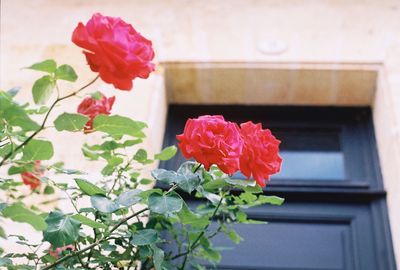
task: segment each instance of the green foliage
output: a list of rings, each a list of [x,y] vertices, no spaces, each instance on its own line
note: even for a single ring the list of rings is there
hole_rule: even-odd
[[[51,142],[50,141],[40,140],[31,140],[23,149],[23,155],[22,160],[25,161],[47,160],[51,159],[54,153],[53,146]]]
[[[2,210],[2,215],[5,217],[9,218],[14,221],[19,222],[26,223],[30,224],[33,228],[39,231],[44,231],[47,227],[46,223],[43,217],[28,209],[22,204],[20,203],[15,203],[6,207]]]
[[[141,138],[146,137],[142,131],[147,125],[144,123],[139,121],[135,121],[129,118],[117,115],[104,115],[100,114],[95,118],[93,123],[95,130],[104,132],[114,137],[119,137],[124,135],[128,135],[134,137]]]
[[[106,191],[93,184],[86,180],[76,178],[75,181],[78,186],[80,189],[82,191],[87,195],[91,196],[96,195],[106,195]]]
[[[21,235],[9,236],[0,226],[0,237],[17,237],[16,243],[34,250],[23,254],[11,253],[0,259],[0,266],[10,269],[135,269],[140,261],[142,270],[193,269],[206,269],[199,263],[206,260],[215,265],[221,260],[221,247],[213,245],[213,237],[223,233],[235,244],[243,240],[233,228],[235,223],[258,224],[266,222],[249,219],[246,213],[248,208],[265,204],[273,206],[282,204],[284,200],[278,197],[264,195],[263,190],[253,181],[233,179],[214,165],[207,171],[201,165],[191,161],[184,162],[177,170],[154,169],[149,177],[150,164],[157,160],[165,161],[174,157],[177,152],[176,146],[169,146],[153,156],[143,146],[145,123],[117,115],[98,115],[94,120],[94,134],[88,134],[82,149],[83,156],[101,166],[94,182],[90,182],[82,178],[93,179],[93,175],[85,176],[85,172],[71,168],[64,168],[64,163],[55,161],[50,164],[46,161],[53,158],[54,150],[51,140],[42,138],[42,129],[53,128],[58,131],[82,132],[89,117],[75,113],[61,113],[54,121],[54,128],[46,122],[56,104],[80,91],[64,96],[56,86],[59,79],[74,83],[79,77],[70,65],[58,65],[51,59],[33,65],[27,68],[46,73],[34,83],[32,91],[35,104],[44,104],[51,98],[57,88],[57,98],[50,106],[21,105],[13,100],[19,89],[0,92],[0,167],[7,165],[8,175],[0,179],[0,189],[7,195],[7,204],[0,201],[0,216],[19,222],[24,222],[43,232],[43,239],[51,244],[52,249],[72,245],[76,251],[65,250],[59,254],[60,262],[46,251],[39,251],[37,243],[32,243]],[[39,178],[41,186],[31,192],[42,196],[38,203],[30,207],[23,205],[24,199],[31,195],[21,195],[20,188],[23,184],[19,173],[30,172]],[[56,210],[49,213],[42,212],[43,206],[49,207],[55,199],[69,200],[71,212],[66,214]],[[75,142],[71,142],[68,133],[62,133],[67,144],[75,148]],[[184,199],[190,196],[196,197],[196,205],[186,203]],[[152,184],[156,180],[164,189],[140,186]],[[163,248],[166,243],[177,248],[165,253]],[[94,92],[92,98],[101,99],[100,92]],[[17,259],[26,259],[27,263],[18,265]],[[65,183],[61,183],[49,172],[53,172]],[[31,119],[31,115],[42,120],[37,122]],[[42,161],[37,169],[37,160]],[[44,199],[51,194],[50,199]]]
[[[54,78],[49,75],[46,75],[36,80],[32,88],[32,93],[35,104],[45,104],[51,96],[56,85]]]
[[[27,68],[30,69],[38,71],[41,71],[49,73],[53,73],[56,71],[57,67],[57,66],[56,62],[52,59],[50,59],[37,63],[34,64]]]
[[[79,114],[64,113],[60,115],[59,115],[54,122],[55,128],[59,131],[64,131],[62,130],[71,131],[81,131],[85,125],[89,120],[90,119],[86,116]]]
[[[76,73],[73,68],[69,65],[64,64],[64,65],[59,66],[55,71],[55,78],[57,79],[64,80],[72,82],[74,82],[76,81],[78,77]]]
[[[168,216],[170,216],[175,213],[180,211],[181,210],[183,205],[183,201],[181,197],[175,193],[169,194],[163,194],[163,195],[156,193],[154,193],[149,196],[149,207],[151,211]]]
[[[72,216],[72,218],[80,222],[81,224],[86,225],[92,228],[99,229],[105,229],[108,227],[102,223],[98,222],[95,221],[83,215],[79,214],[76,214]]]
[[[47,229],[43,232],[43,236],[44,240],[49,242],[52,246],[54,248],[58,247],[62,247],[73,243],[77,240],[79,235],[79,231],[81,223],[77,220],[73,218],[58,211],[52,211],[45,220],[47,224]]]
[[[132,244],[136,246],[150,245],[156,242],[158,238],[158,234],[156,230],[152,229],[145,229],[138,231],[132,235],[130,242]]]
[[[164,160],[162,161],[168,160],[174,157],[177,152],[177,147],[173,145],[165,148],[160,153],[155,155],[154,158],[160,160]]]

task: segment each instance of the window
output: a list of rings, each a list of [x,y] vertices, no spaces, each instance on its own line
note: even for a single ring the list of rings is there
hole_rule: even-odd
[[[233,245],[222,236],[215,239],[214,244],[234,249],[223,251],[223,259],[217,269],[283,269],[287,270],[314,269],[330,269],[391,270],[395,268],[385,200],[386,195],[381,178],[372,125],[370,108],[247,106],[200,106],[170,105],[164,145],[176,144],[175,135],[181,133],[187,118],[208,114],[222,114],[228,120],[239,123],[247,121],[262,122],[264,128],[269,128],[281,142],[281,151],[284,161],[281,173],[273,177],[264,190],[265,194],[282,196],[287,200],[283,206],[263,206],[249,210],[248,214],[250,218],[268,221],[268,225],[237,225],[237,230],[245,240],[237,246]],[[160,164],[163,168],[176,169],[183,159],[179,154],[175,159]]]

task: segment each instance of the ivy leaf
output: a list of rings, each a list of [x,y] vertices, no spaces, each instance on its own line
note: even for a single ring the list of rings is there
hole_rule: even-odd
[[[129,207],[141,201],[141,197],[138,195],[143,191],[139,189],[133,189],[135,190],[130,190],[123,193],[119,195],[116,201],[117,203],[126,207]]]
[[[168,216],[172,215],[174,213],[178,212],[182,209],[183,203],[183,201],[181,197],[175,193],[162,195],[157,193],[154,193],[150,195],[148,200],[149,204],[148,204],[151,211]]]
[[[47,227],[47,225],[45,221],[41,216],[26,208],[25,207],[25,206],[20,203],[16,203],[9,206],[5,207],[2,211],[3,216],[9,218],[14,221],[18,222],[27,223],[31,225],[34,228],[39,231],[44,231]]]
[[[23,155],[22,160],[26,161],[47,160],[51,159],[54,153],[53,145],[50,141],[40,140],[31,140],[23,149]]]
[[[86,116],[79,114],[64,113],[60,115],[59,115],[54,122],[55,128],[59,131],[64,131],[62,130],[71,131],[81,131],[85,125],[89,120],[90,119]]]
[[[54,79],[50,76],[46,75],[35,81],[34,86],[33,84],[32,91],[33,97],[35,104],[45,104],[48,100],[52,94],[55,87],[55,83]]]
[[[91,200],[92,206],[101,212],[108,213],[112,213],[119,209],[119,205],[116,203],[110,200],[105,197],[101,196],[91,196]]]
[[[147,126],[145,123],[139,121],[135,121],[127,117],[116,115],[107,115],[99,114],[94,120],[93,124],[95,130],[101,131],[106,133],[112,136],[118,136],[129,135],[135,137],[141,138],[145,137],[144,133],[141,130]]]
[[[106,191],[104,189],[100,188],[96,185],[91,183],[88,181],[83,179],[75,178],[74,180],[81,190],[82,191],[87,195],[91,196],[96,195],[106,195]]]
[[[55,75],[56,79],[64,80],[72,82],[74,82],[76,81],[78,77],[76,73],[72,67],[69,65],[65,64],[60,66],[55,70]]]
[[[142,246],[151,244],[156,242],[158,238],[158,234],[156,230],[150,229],[144,229],[139,231],[138,231],[133,234],[131,239],[130,243],[136,246]]]
[[[80,214],[76,214],[72,216],[72,218],[78,221],[83,224],[88,226],[92,228],[99,229],[103,229],[107,228],[107,226],[103,224],[93,220],[83,215]]]
[[[48,59],[43,61],[42,62],[36,63],[27,68],[29,69],[46,72],[49,73],[53,73],[55,72],[57,67],[56,62],[52,59]]]
[[[48,226],[46,230],[43,233],[44,240],[50,242],[53,248],[62,247],[74,243],[78,239],[80,226],[81,224],[80,222],[70,216],[65,215],[58,211],[52,211],[45,220]]]
[[[167,160],[172,159],[170,158],[174,157],[177,152],[177,147],[173,145],[168,147],[167,147],[163,149],[160,153],[155,155],[154,158],[160,160],[164,161]]]

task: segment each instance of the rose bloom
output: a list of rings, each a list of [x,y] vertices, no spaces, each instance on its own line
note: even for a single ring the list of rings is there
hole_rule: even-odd
[[[240,125],[241,129],[241,134],[244,141],[242,154],[240,157],[240,170],[248,179],[252,176],[261,187],[265,187],[266,185],[265,180],[268,180],[270,175],[274,174],[280,171],[282,159],[279,155],[279,147],[280,141],[276,139],[268,129],[262,129],[261,123],[255,124],[249,121]]]
[[[100,99],[96,99],[90,96],[85,98],[79,105],[77,111],[79,113],[87,116],[91,119],[85,124],[84,131],[85,133],[89,133],[93,131],[93,121],[96,116],[100,114],[104,114],[109,115],[115,100],[115,96],[108,98],[101,94],[101,98]]]
[[[59,247],[55,249],[53,249],[50,245],[49,251],[49,255],[50,255],[56,259],[58,259],[62,252],[66,250],[74,251],[75,249],[76,248],[72,245],[68,245],[63,247]]]
[[[183,134],[177,135],[176,137],[179,142],[178,146],[181,150],[185,158],[193,158],[204,166],[207,171],[211,165],[215,164],[224,172],[228,174],[232,174],[238,170],[239,166],[239,157],[241,153],[243,144],[238,125],[224,120],[223,116],[218,115],[214,116],[207,115],[194,119],[188,119],[185,126]]]
[[[132,90],[132,80],[136,78],[148,78],[149,74],[155,69],[155,65],[151,62],[154,57],[154,52],[152,46],[152,42],[139,34],[131,25],[126,23],[120,18],[104,16],[99,13],[95,13],[86,25],[80,22],[75,29],[72,36],[72,42],[83,49],[88,63],[92,71],[98,72],[101,79],[107,83],[113,84],[115,88],[123,90]]]
[[[31,172],[25,172],[21,174],[21,176],[22,180],[25,185],[30,186],[31,190],[34,190],[40,187],[41,183],[39,177],[44,175],[44,171],[41,167],[40,163],[41,163],[38,159],[36,162],[35,160],[33,171]]]

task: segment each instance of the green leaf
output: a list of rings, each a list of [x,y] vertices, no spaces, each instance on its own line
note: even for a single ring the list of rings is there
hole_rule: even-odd
[[[68,65],[65,64],[60,66],[56,69],[55,74],[56,79],[64,80],[72,82],[74,82],[76,81],[78,77],[76,73],[73,68],[69,65]]]
[[[37,130],[40,126],[28,116],[27,112],[21,107],[15,103],[10,100],[8,100],[6,96],[2,95],[0,95],[0,118],[4,118],[8,124],[12,126],[16,126],[20,127],[24,130],[28,131],[29,130]]]
[[[148,245],[156,242],[158,238],[158,234],[156,230],[150,229],[144,229],[139,231],[138,231],[133,234],[131,239],[130,243],[136,246],[139,246]]]
[[[44,194],[48,195],[50,194],[54,194],[55,192],[54,188],[51,186],[46,186],[44,190]]]
[[[29,69],[46,72],[49,73],[54,73],[57,67],[56,63],[53,59],[49,59],[42,62],[36,63],[32,65],[29,67],[27,68]]]
[[[87,195],[91,196],[96,195],[106,195],[106,191],[104,189],[100,188],[96,185],[91,183],[88,181],[83,179],[75,178],[74,180],[81,190],[82,191]]]
[[[117,115],[105,115],[99,114],[94,120],[93,124],[95,130],[101,131],[106,133],[112,136],[118,136],[129,135],[135,137],[141,138],[145,137],[144,133],[141,130],[147,126],[145,123],[139,121],[135,121],[129,118]]]
[[[225,230],[224,231],[224,232],[230,239],[233,243],[238,244],[244,239],[234,230],[233,229],[227,230],[229,229]]]
[[[135,160],[144,165],[152,163],[153,161],[148,159],[146,150],[142,149],[138,149],[138,150],[135,154],[133,158]]]
[[[178,216],[183,225],[191,225],[194,227],[199,228],[203,228],[208,225],[210,221],[208,219],[206,216],[201,216],[197,215],[190,210],[186,204],[187,203],[184,203],[182,208],[180,212],[179,210]]]
[[[175,155],[177,152],[177,147],[173,145],[165,148],[160,153],[155,155],[154,158],[160,160],[164,160],[162,161],[168,160],[175,156]]]
[[[154,193],[150,195],[148,200],[149,204],[148,204],[151,211],[168,216],[172,215],[174,213],[178,212],[182,209],[183,203],[183,201],[181,197],[175,193],[161,195],[157,193]]]
[[[151,248],[153,252],[153,262],[155,269],[156,270],[163,270],[162,264],[164,261],[164,251],[153,244],[152,246],[151,244]]]
[[[0,237],[4,239],[7,239],[6,233],[5,232],[3,228],[3,227],[0,226]]]
[[[101,212],[108,213],[112,213],[118,210],[119,209],[119,205],[116,203],[110,200],[105,197],[101,196],[91,196],[91,200],[92,206]]]
[[[50,76],[46,75],[35,81],[34,86],[33,84],[32,91],[33,97],[35,104],[45,104],[48,100],[52,94],[55,87],[55,83],[54,79]]]
[[[230,184],[239,187],[245,187],[249,186],[253,187],[256,186],[256,182],[253,180],[245,180],[237,179],[225,178],[225,181]]]
[[[15,203],[3,209],[2,212],[3,216],[9,218],[14,221],[18,222],[27,223],[31,225],[34,228],[39,231],[44,231],[47,227],[45,220],[39,215],[36,214],[32,211],[26,208],[20,203]]]
[[[74,243],[78,239],[79,235],[79,231],[81,223],[75,219],[70,216],[65,215],[58,211],[51,212],[46,219],[46,222],[48,226],[46,230],[43,232],[43,236],[44,240],[50,242],[53,248],[62,247]]]
[[[143,191],[139,189],[133,189],[135,190],[130,190],[120,194],[116,200],[117,203],[126,207],[129,207],[141,201],[141,197],[138,195]]]
[[[266,203],[274,205],[281,205],[283,204],[285,199],[277,196],[270,196],[260,195],[255,203],[255,205],[266,204]]]
[[[190,193],[198,187],[201,181],[197,174],[191,173],[192,172],[185,174],[178,174],[175,180],[178,186],[183,190],[189,193]]]
[[[89,120],[90,119],[86,116],[79,114],[64,113],[60,115],[59,115],[54,122],[55,128],[59,131],[64,131],[62,130],[71,131],[81,131],[85,125]]]
[[[107,228],[107,226],[103,224],[88,218],[85,216],[80,214],[76,214],[72,216],[72,218],[78,220],[79,222],[92,228],[99,229],[103,229]]]
[[[51,159],[54,153],[53,146],[51,142],[50,141],[40,140],[31,140],[23,149],[23,155],[22,160],[26,161],[47,160]]]
[[[151,173],[154,178],[158,181],[162,183],[169,184],[173,184],[177,175],[177,173],[176,172],[163,169],[154,169]]]

